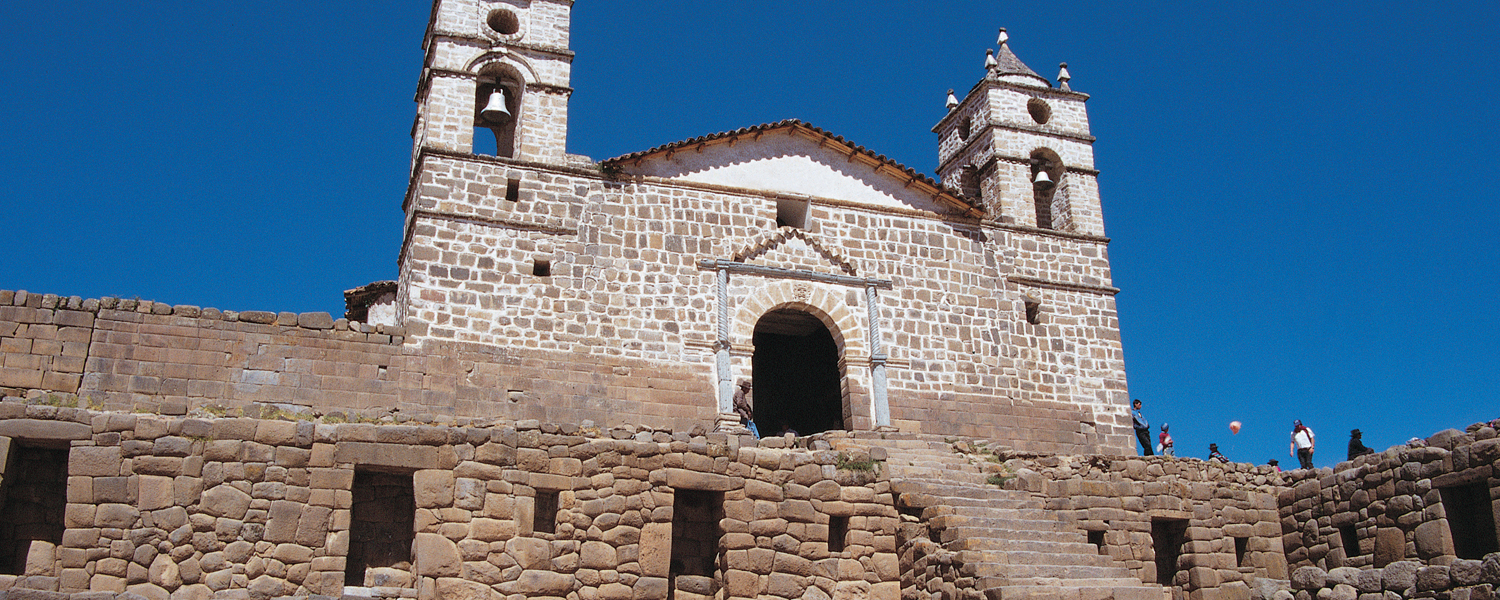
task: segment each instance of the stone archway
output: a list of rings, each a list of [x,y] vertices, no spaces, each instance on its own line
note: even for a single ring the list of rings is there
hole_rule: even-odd
[[[846,392],[847,384],[839,344],[822,320],[807,311],[788,306],[765,312],[756,323],[753,335],[752,369],[756,423],[762,436],[774,435],[788,427],[803,435],[836,429],[848,429],[851,416]]]

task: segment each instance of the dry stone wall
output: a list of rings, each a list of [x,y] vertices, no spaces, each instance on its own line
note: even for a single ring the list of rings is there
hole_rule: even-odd
[[[1295,471],[1290,475],[1280,501],[1287,559],[1294,566],[1309,566],[1331,571],[1339,567],[1378,568],[1400,561],[1417,561],[1425,565],[1445,565],[1457,559],[1477,560],[1500,549],[1495,523],[1500,522],[1500,476],[1495,467],[1500,457],[1500,441],[1492,424],[1476,424],[1463,431],[1453,429],[1328,468]]]
[[[888,485],[869,471],[840,469],[842,457],[824,442],[802,440],[813,449],[787,447],[789,438],[755,439],[626,428],[600,429],[522,422],[463,422],[454,425],[347,423],[109,413],[20,402],[13,397],[0,404],[0,434],[17,445],[63,445],[69,454],[65,465],[65,528],[59,539],[32,541],[24,572],[0,576],[0,596],[89,598],[133,594],[148,598],[275,598],[289,595],[448,598],[548,597],[575,600],[643,600],[657,598],[759,597],[894,600],[900,596],[896,551],[897,515]],[[680,497],[697,505],[679,514],[674,509]]]
[[[1175,587],[1192,599],[1249,600],[1258,580],[1286,580],[1288,571],[1281,547],[1281,527],[1277,501],[1283,487],[1281,474],[1270,467],[1166,457],[1050,456],[1017,455],[1002,449],[990,469],[1006,488],[1029,491],[1073,526],[1093,533],[1095,543],[1117,563],[1132,569],[1141,581]]]

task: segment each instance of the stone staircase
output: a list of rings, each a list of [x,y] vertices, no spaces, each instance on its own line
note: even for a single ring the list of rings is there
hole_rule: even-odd
[[[914,437],[906,439],[850,438],[834,442],[835,449],[886,454],[882,475],[889,480],[898,506],[909,513],[919,509],[934,542],[955,555],[989,600],[1061,599],[1066,600],[1163,600],[1165,588],[1145,583],[1089,543],[1087,533],[1064,522],[1028,492],[1002,489],[985,483],[985,471],[965,455],[956,452],[948,442]]]

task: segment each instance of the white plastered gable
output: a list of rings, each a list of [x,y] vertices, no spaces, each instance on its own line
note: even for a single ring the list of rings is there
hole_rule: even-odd
[[[885,165],[871,165],[869,161],[851,154],[840,144],[825,144],[792,128],[762,132],[760,136],[744,135],[733,141],[682,147],[672,152],[653,154],[628,168],[632,173],[683,181],[833,200],[880,207],[947,213],[956,211],[952,205],[941,203],[911,184],[909,176],[892,174],[893,168]]]

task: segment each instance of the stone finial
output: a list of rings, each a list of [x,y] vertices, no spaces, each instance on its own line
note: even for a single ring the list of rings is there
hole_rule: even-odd
[[[1007,42],[1009,37],[1006,29],[1002,27],[999,30],[997,41],[997,45],[1004,46]]]
[[[998,62],[994,55],[994,51],[988,48],[986,52],[985,66],[986,70],[992,70],[998,67]]]
[[[946,104],[946,108],[950,111],[958,106],[959,102],[954,94],[954,89],[949,89],[947,93]]]
[[[1068,66],[1066,62],[1061,62],[1059,68],[1060,70],[1057,79],[1060,85],[1060,88],[1067,91],[1071,91],[1068,84],[1071,78],[1070,74],[1068,70]]]

